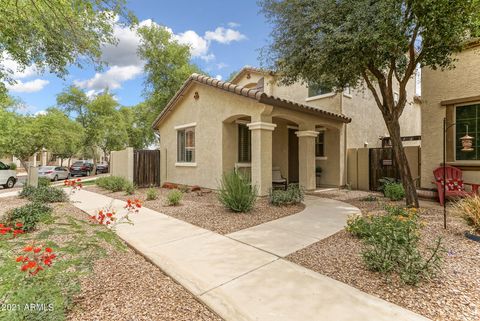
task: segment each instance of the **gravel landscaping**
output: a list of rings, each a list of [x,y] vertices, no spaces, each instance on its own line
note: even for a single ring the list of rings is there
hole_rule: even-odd
[[[25,240],[33,240],[36,244],[49,243],[58,254],[58,261],[79,260],[78,265],[83,272],[79,277],[80,291],[75,294],[73,298],[74,305],[67,315],[67,320],[175,320],[223,320],[201,303],[189,292],[166,275],[154,265],[129,248],[113,233],[103,226],[91,222],[87,214],[68,203],[51,204],[54,209],[55,222],[46,224],[41,223],[35,231],[18,238],[19,249],[23,248]],[[18,198],[0,198],[0,205],[1,209],[17,207],[27,202]]]
[[[450,215],[448,219],[448,230],[443,230],[443,215],[442,208],[432,202],[422,202],[421,219],[425,224],[422,230],[421,244],[423,248],[433,244],[438,237],[442,237],[444,246],[447,252],[444,257],[443,271],[428,283],[424,282],[415,287],[404,285],[396,276],[386,279],[381,274],[369,271],[364,264],[360,255],[362,244],[360,240],[343,231],[290,255],[286,259],[355,287],[361,290],[416,312],[434,320],[464,320],[475,321],[480,320],[480,244],[465,238],[463,233],[469,228],[461,218]],[[402,202],[390,202],[378,194],[364,192],[340,190],[342,191],[320,193],[315,195],[344,201],[360,208],[363,214],[380,212],[387,202],[403,206]],[[377,201],[365,201],[361,199],[369,195],[377,196]]]
[[[213,191],[207,190],[200,195],[196,192],[185,193],[183,198],[179,206],[166,206],[166,196],[171,190],[158,187],[158,200],[146,201],[146,193],[148,189],[137,189],[134,195],[125,195],[125,192],[118,192],[112,193],[96,186],[89,186],[84,189],[94,192],[100,193],[110,197],[124,200],[134,197],[139,198],[146,207],[206,229],[222,234],[227,234],[300,212],[305,208],[303,204],[284,206],[273,206],[269,203],[267,198],[259,198],[257,201],[253,210],[247,213],[234,213],[225,208],[217,199],[217,194]]]

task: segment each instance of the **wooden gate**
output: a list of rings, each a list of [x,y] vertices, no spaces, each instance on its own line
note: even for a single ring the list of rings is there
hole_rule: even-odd
[[[134,150],[134,184],[139,187],[160,186],[160,150]]]
[[[373,148],[369,150],[369,180],[370,190],[378,190],[378,188],[381,184],[378,180],[385,177],[400,178],[398,170],[393,156],[393,152],[392,148]]]

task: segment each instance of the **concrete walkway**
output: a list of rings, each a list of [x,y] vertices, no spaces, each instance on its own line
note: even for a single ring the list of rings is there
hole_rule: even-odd
[[[346,203],[330,199],[322,198],[311,196],[306,196],[305,201],[306,208],[300,213],[282,218],[229,234],[226,236],[250,245],[281,257],[284,257],[336,233],[344,228],[349,215],[362,213],[359,209]]]
[[[332,208],[340,204],[328,205],[328,201],[308,199],[307,204],[311,202],[320,212],[303,213],[300,220],[287,220],[285,224],[291,224],[295,229],[295,236],[287,233],[289,227],[285,226],[267,225],[266,230],[270,229],[274,238],[286,234],[295,241],[290,245],[277,247],[271,242],[266,242],[264,238],[253,238],[250,232],[236,235],[242,242],[227,236],[223,236],[143,207],[139,213],[131,216],[135,225],[118,225],[117,230],[118,235],[159,267],[227,321],[253,320],[258,321],[300,321],[344,320],[407,321],[428,320],[412,312],[360,291],[347,285],[287,261],[272,253],[278,252],[282,255],[324,235],[329,235],[337,227]],[[74,205],[90,214],[110,204],[119,213],[124,212],[124,202],[83,190],[71,195]],[[308,234],[309,240],[298,240],[303,231]],[[342,215],[353,209],[349,206],[341,203],[345,208]],[[320,228],[321,222],[325,219],[326,228]],[[312,229],[301,225],[302,219],[304,225],[313,225]],[[244,242],[254,243],[255,247]],[[260,248],[265,247],[267,252]]]

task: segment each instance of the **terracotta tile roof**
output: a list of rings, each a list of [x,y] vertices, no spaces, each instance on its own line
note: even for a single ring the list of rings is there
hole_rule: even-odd
[[[245,66],[228,82],[235,83],[246,73],[250,72],[254,72],[262,74],[267,74],[272,75],[275,73],[271,70],[255,67],[249,66]]]
[[[257,100],[259,103],[286,108],[317,115],[326,118],[335,120],[346,123],[350,123],[352,119],[344,115],[331,112],[315,107],[301,104],[274,96],[268,95],[262,91],[252,88],[247,88],[228,82],[224,82],[204,75],[196,74],[192,74],[185,82],[179,90],[169,102],[153,123],[153,128],[157,127],[165,116],[171,111],[188,87],[194,82],[206,85],[234,94]]]

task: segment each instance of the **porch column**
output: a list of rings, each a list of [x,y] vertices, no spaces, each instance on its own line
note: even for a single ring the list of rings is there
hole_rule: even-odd
[[[317,131],[309,130],[304,131],[297,131],[296,134],[299,140],[299,184],[307,190],[314,190],[316,187],[316,182],[315,169],[316,165],[315,148],[315,140],[319,133]]]
[[[253,123],[246,124],[251,131],[251,178],[252,182],[258,189],[259,196],[267,196],[272,185],[272,133],[276,126],[276,124],[265,122],[253,122]]]

